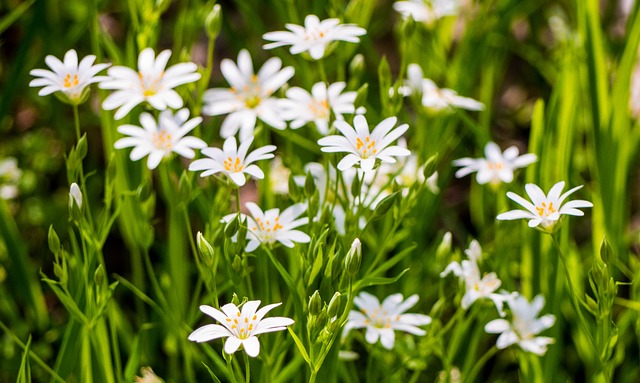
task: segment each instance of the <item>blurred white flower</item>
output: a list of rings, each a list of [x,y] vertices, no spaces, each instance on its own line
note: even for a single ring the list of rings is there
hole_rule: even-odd
[[[22,175],[22,171],[17,167],[17,158],[9,157],[1,161],[0,162],[0,198],[7,200],[17,197],[18,193],[18,184]]]
[[[304,27],[296,24],[286,24],[285,27],[290,31],[281,31],[269,32],[263,35],[263,39],[274,42],[263,45],[263,49],[271,49],[283,46],[291,45],[290,54],[297,54],[308,51],[311,57],[316,60],[320,59],[325,55],[325,51],[328,45],[334,41],[343,41],[356,43],[360,41],[358,37],[366,34],[366,30],[354,24],[340,24],[339,19],[332,18],[320,21],[317,16],[312,14],[306,16],[304,23]]]
[[[82,207],[83,197],[80,189],[77,183],[72,183],[70,187],[69,198],[69,207],[72,208],[74,203],[78,206],[79,209],[83,208]]]
[[[560,220],[561,215],[583,216],[585,214],[577,208],[586,208],[594,206],[591,202],[584,200],[576,200],[570,201],[563,205],[562,204],[567,197],[574,192],[582,188],[582,185],[569,190],[561,195],[566,182],[562,181],[557,183],[552,187],[547,195],[543,192],[541,188],[534,184],[526,184],[525,189],[532,203],[512,192],[508,192],[507,196],[522,206],[527,210],[514,210],[497,215],[497,220],[529,219],[528,226],[533,228],[541,225],[543,231],[552,232],[556,223]]]
[[[479,184],[491,183],[493,185],[497,185],[502,182],[509,183],[513,181],[515,168],[516,169],[525,167],[538,160],[536,154],[526,154],[519,157],[519,151],[516,146],[512,146],[506,149],[503,154],[498,145],[493,142],[489,142],[485,147],[485,154],[486,158],[480,158],[476,159],[470,158],[464,158],[453,161],[453,165],[463,167],[454,174],[458,178],[463,177],[473,172],[477,172],[476,179]]]
[[[231,88],[216,88],[207,90],[203,97],[204,103],[203,114],[214,116],[228,114],[221,126],[220,134],[224,139],[234,135],[240,130],[240,141],[252,136],[258,118],[273,127],[281,130],[286,128],[286,121],[281,115],[279,100],[271,95],[285,84],[294,74],[294,67],[288,67],[282,68],[282,61],[278,58],[274,57],[267,60],[257,74],[254,74],[252,60],[248,51],[243,49],[239,52],[237,66],[232,60],[224,59],[221,63],[221,71]]]
[[[342,92],[347,85],[343,82],[334,83],[327,86],[324,82],[320,82],[313,85],[311,93],[299,87],[293,87],[287,90],[286,95],[288,98],[282,101],[282,112],[286,120],[291,120],[290,127],[293,129],[297,129],[312,121],[314,122],[319,132],[324,135],[328,134],[330,117],[332,112],[337,120],[343,120],[342,114],[351,114],[355,113],[354,103],[356,98],[357,92]]]
[[[150,367],[145,367],[141,368],[142,377],[136,377],[135,380],[136,383],[161,383],[163,382],[153,371]]]
[[[200,177],[212,175],[218,173],[225,173],[237,186],[243,186],[246,181],[245,173],[259,179],[264,179],[264,173],[254,162],[275,157],[272,152],[276,150],[275,145],[268,145],[257,149],[248,154],[249,148],[253,141],[253,137],[250,137],[241,142],[239,149],[235,137],[231,136],[224,141],[223,149],[207,147],[200,152],[210,158],[199,159],[192,162],[188,169],[192,171],[199,171],[204,170]]]
[[[242,219],[246,219],[248,228],[247,235],[248,242],[245,249],[248,253],[254,251],[261,244],[267,244],[269,247],[278,242],[287,247],[294,248],[294,242],[301,243],[306,243],[310,242],[310,237],[304,232],[294,229],[300,226],[308,223],[308,217],[297,218],[306,211],[306,204],[302,203],[295,204],[287,208],[281,213],[279,208],[274,208],[263,212],[257,204],[248,201],[245,205],[252,216],[246,216],[242,214]],[[237,217],[237,213],[233,213],[223,217],[223,221],[228,222]]]
[[[136,161],[148,155],[147,166],[151,170],[156,168],[163,158],[174,152],[186,158],[192,158],[196,155],[193,149],[201,149],[206,147],[206,143],[200,139],[193,136],[184,136],[202,122],[201,116],[187,121],[190,112],[185,108],[179,111],[174,115],[169,109],[160,113],[158,125],[150,113],[143,113],[139,116],[142,127],[127,124],[118,127],[118,132],[127,136],[115,142],[114,147],[118,149],[134,147],[130,155],[131,161]]]
[[[416,64],[409,64],[407,72],[408,78],[404,86],[398,90],[402,95],[407,96],[416,93],[421,95],[421,102],[424,107],[435,112],[448,111],[454,108],[458,108],[475,111],[483,110],[485,108],[484,104],[471,98],[459,96],[456,91],[445,88],[439,88],[432,80],[424,78],[422,70],[420,66]]]
[[[554,342],[554,339],[549,337],[534,337],[539,333],[553,326],[555,322],[555,316],[550,314],[537,318],[544,304],[544,299],[542,295],[537,295],[531,303],[523,296],[518,296],[507,300],[512,316],[511,321],[503,319],[496,319],[486,324],[485,329],[486,333],[500,334],[497,340],[496,345],[499,349],[503,349],[513,344],[518,344],[523,350],[534,353],[538,355],[543,355],[546,351],[548,345]]]
[[[270,176],[268,180],[271,190],[276,194],[287,195],[289,191],[288,183],[291,172],[284,164],[280,156],[275,156],[275,158],[271,161],[270,166]]]
[[[629,106],[632,118],[640,121],[640,59],[638,59],[636,63],[633,71],[631,77],[630,85]]]
[[[28,83],[30,87],[36,87],[45,86],[37,94],[43,96],[51,94],[55,92],[61,92],[63,100],[68,103],[77,105],[85,100],[88,93],[88,85],[99,82],[108,78],[101,76],[96,76],[99,72],[110,66],[110,64],[93,64],[97,56],[92,55],[85,56],[78,64],[78,57],[76,51],[72,49],[66,52],[63,62],[51,55],[46,56],[45,61],[52,71],[41,69],[34,69],[29,73],[37,78]]]
[[[457,15],[459,5],[458,0],[411,0],[407,1],[400,1],[393,3],[393,9],[400,13],[404,19],[411,17],[416,21],[424,23],[428,26],[432,26],[439,19],[446,16]]]
[[[216,324],[206,325],[197,329],[190,334],[188,340],[200,343],[220,338],[227,337],[224,347],[225,353],[230,354],[234,353],[242,346],[249,357],[256,357],[260,351],[260,345],[257,335],[265,333],[285,330],[289,326],[295,321],[286,317],[272,317],[263,319],[267,312],[282,304],[280,303],[270,304],[258,310],[261,300],[248,301],[242,305],[242,311],[233,303],[226,304],[219,310],[207,305],[201,305],[200,310],[218,321],[222,325]]]
[[[183,100],[173,88],[196,81],[202,76],[197,71],[197,65],[191,62],[181,63],[172,66],[164,70],[171,55],[171,50],[161,51],[156,58],[153,48],[146,48],[138,55],[138,71],[122,66],[113,66],[108,71],[108,77],[98,85],[101,89],[117,90],[106,98],[102,104],[102,109],[109,110],[119,108],[114,115],[115,119],[120,119],[127,115],[135,106],[145,101],[149,103],[154,109],[163,110],[168,108],[177,109],[183,107]]]
[[[347,335],[349,331],[353,329],[366,328],[365,338],[368,343],[375,344],[379,338],[383,347],[387,349],[393,349],[395,342],[395,330],[405,331],[414,335],[425,335],[426,331],[416,326],[421,326],[430,324],[432,320],[429,316],[421,314],[404,314],[407,310],[415,305],[420,298],[415,294],[404,300],[403,295],[399,293],[388,296],[381,304],[375,296],[365,292],[361,292],[354,300],[355,304],[361,311],[351,310],[343,332],[343,338]]]
[[[468,257],[468,260],[464,260],[460,263],[454,261],[450,263],[440,275],[441,279],[451,273],[458,277],[465,285],[466,290],[461,301],[461,307],[466,310],[477,300],[483,298],[488,298],[493,301],[499,314],[504,317],[506,314],[503,309],[504,302],[508,300],[511,295],[507,293],[494,293],[501,285],[501,280],[497,278],[496,272],[486,273],[481,277],[480,271],[477,262],[482,256],[482,250],[479,243],[474,239],[465,253]]]
[[[377,158],[386,163],[395,163],[395,157],[410,156],[410,151],[399,146],[388,146],[408,130],[408,124],[403,124],[394,129],[397,119],[396,117],[390,117],[379,123],[370,134],[366,118],[362,115],[356,115],[354,119],[355,129],[345,121],[336,121],[335,126],[343,135],[334,135],[321,138],[318,142],[322,147],[322,152],[344,152],[348,153],[338,164],[337,168],[342,171],[350,168],[357,164],[363,171],[368,172],[375,168]]]

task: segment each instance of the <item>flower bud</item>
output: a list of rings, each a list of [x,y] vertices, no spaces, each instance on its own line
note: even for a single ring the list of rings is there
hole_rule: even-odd
[[[81,161],[86,157],[88,150],[87,136],[85,132],[79,140],[76,146],[76,154],[79,161]]]
[[[192,193],[191,183],[188,172],[184,170],[180,177],[178,186],[180,201],[184,201],[188,203],[191,199],[191,191]]]
[[[306,197],[309,198],[315,193],[316,189],[315,181],[313,177],[309,171],[306,175],[304,186],[304,192]]]
[[[333,318],[337,316],[340,307],[341,295],[339,292],[335,292],[332,298],[329,303],[327,310],[327,313],[329,318]]]
[[[225,235],[230,238],[234,236],[238,231],[240,225],[239,221],[240,219],[240,215],[238,214],[227,223],[224,230]]]
[[[436,251],[436,259],[448,259],[451,252],[452,240],[452,236],[451,232],[446,232],[443,237],[443,238]]]
[[[600,249],[600,254],[602,261],[606,264],[610,264],[611,259],[613,254],[613,251],[610,245],[606,239],[606,237],[603,237],[603,238]]]
[[[199,254],[204,263],[209,267],[213,266],[214,258],[214,249],[210,244],[204,237],[201,232],[198,232],[196,241]]]
[[[222,23],[222,12],[220,4],[215,4],[212,9],[206,17],[205,22],[205,27],[208,37],[213,40],[219,35],[221,29]]]
[[[102,264],[99,264],[94,274],[94,282],[96,286],[101,286],[104,284],[105,280],[106,277],[104,268],[103,268]]]
[[[48,242],[50,251],[55,255],[57,255],[60,251],[61,246],[59,238],[55,230],[54,230],[52,224],[49,228],[48,235]]]
[[[361,242],[357,237],[353,242],[346,256],[345,261],[345,268],[348,275],[353,278],[357,273],[360,267],[361,261]]]
[[[70,187],[69,198],[69,208],[71,209],[75,206],[79,209],[83,208],[82,207],[82,203],[83,199],[82,193],[77,183],[72,183]]]
[[[318,290],[316,290],[310,298],[308,303],[308,307],[309,315],[314,316],[318,315],[321,312],[322,308],[322,300]]]
[[[232,270],[238,273],[239,273],[244,269],[243,265],[242,258],[236,254],[233,259],[232,264]]]
[[[292,173],[289,175],[288,182],[288,189],[289,197],[294,201],[299,201],[300,197],[300,189],[296,183],[295,181],[295,177]]]
[[[375,209],[373,214],[373,218],[378,218],[383,216],[390,210],[401,195],[402,194],[398,191],[387,196],[381,200]]]
[[[351,61],[349,65],[349,69],[350,79],[356,79],[356,82],[361,77],[364,72],[365,68],[365,60],[363,54],[356,54]]]
[[[425,163],[423,167],[423,172],[425,179],[427,179],[433,175],[436,172],[437,166],[438,152],[430,157],[429,158]]]

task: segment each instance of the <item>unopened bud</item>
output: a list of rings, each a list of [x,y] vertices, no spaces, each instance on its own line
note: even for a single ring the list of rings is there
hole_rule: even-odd
[[[105,271],[102,265],[103,264],[99,264],[94,274],[94,282],[96,286],[101,286],[104,284],[105,280]]]
[[[225,227],[224,231],[226,236],[230,238],[234,236],[238,231],[240,225],[239,220],[240,222],[240,215],[238,214],[229,221]]]
[[[308,303],[308,307],[309,313],[311,316],[315,316],[319,314],[321,312],[322,308],[322,300],[318,290],[316,290],[310,298]]]
[[[327,314],[329,318],[333,318],[337,316],[338,315],[338,311],[340,307],[341,295],[339,292],[335,292],[329,303],[327,310]]]
[[[191,194],[192,190],[191,183],[188,172],[184,170],[180,177],[178,186],[180,199],[182,201],[189,202],[191,199]]]
[[[379,202],[374,211],[373,217],[376,218],[384,216],[393,206],[398,199],[402,194],[398,191],[387,196]]]
[[[233,293],[231,303],[237,306],[241,305],[239,304],[241,303],[239,298],[236,293]]]
[[[83,208],[82,207],[82,203],[83,199],[82,193],[77,183],[72,183],[70,187],[69,198],[69,208],[71,209],[75,206],[79,209]]]
[[[304,192],[306,197],[309,198],[315,193],[316,189],[315,181],[313,177],[309,171],[306,175],[304,186]]]
[[[426,180],[427,179],[432,176],[435,172],[437,168],[437,166],[438,152],[430,157],[429,158],[424,165],[423,169],[423,173]]]
[[[205,28],[208,35],[210,39],[215,39],[219,34],[221,29],[222,23],[222,12],[220,4],[215,4],[212,9],[207,16],[205,20]]]
[[[450,254],[451,250],[452,240],[452,236],[451,232],[446,232],[443,237],[443,238],[436,251],[436,258],[439,259],[448,259],[448,255]]]
[[[243,265],[242,258],[236,254],[232,262],[232,268],[234,271],[239,273],[240,272],[243,270]]]
[[[79,140],[76,146],[76,152],[77,158],[81,161],[86,157],[88,150],[88,146],[86,133],[85,132]]]
[[[346,256],[345,261],[345,267],[347,274],[351,277],[355,276],[359,270],[361,263],[361,242],[357,237],[353,242]]]
[[[361,54],[356,54],[351,61],[349,65],[349,70],[350,78],[360,78],[364,72],[365,68],[365,60],[363,55]]]
[[[60,248],[60,241],[58,236],[52,225],[49,227],[48,238],[48,242],[50,251],[55,255],[59,254]]]
[[[214,249],[210,244],[204,237],[201,232],[197,232],[197,246],[199,254],[204,263],[209,267],[213,266],[214,258]]]
[[[600,249],[600,254],[602,261],[606,264],[610,264],[611,259],[613,254],[613,251],[610,245],[606,239],[606,237],[603,237],[603,238]]]

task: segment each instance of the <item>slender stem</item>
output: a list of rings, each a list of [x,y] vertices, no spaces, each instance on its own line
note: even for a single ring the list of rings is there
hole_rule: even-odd
[[[72,107],[74,116],[74,123],[76,138],[76,143],[80,141],[81,136],[80,131],[79,114],[78,109],[78,105],[74,104]]]
[[[491,349],[486,352],[476,363],[465,378],[466,381],[474,381],[475,376],[477,375],[480,370],[486,363],[490,359],[497,353],[498,349],[495,344]]]
[[[249,358],[246,352],[244,353],[243,353],[245,364],[245,381],[246,383],[250,383],[250,367]]]
[[[233,383],[237,383],[236,375],[235,374],[232,361],[233,361],[233,356],[231,355],[227,355],[227,357],[225,358],[227,362],[227,368],[230,376]]]
[[[324,60],[322,59],[318,60],[317,59],[321,80],[326,84],[327,82],[327,76],[326,74]]]

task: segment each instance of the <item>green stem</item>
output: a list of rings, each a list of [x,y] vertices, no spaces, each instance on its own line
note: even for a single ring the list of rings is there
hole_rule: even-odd
[[[486,363],[490,359],[497,353],[498,349],[495,344],[491,349],[486,352],[476,363],[465,378],[465,382],[466,381],[472,382],[480,370]]]
[[[74,116],[74,123],[76,138],[76,143],[80,141],[81,136],[80,131],[79,114],[78,109],[78,105],[74,104],[72,107]]]
[[[246,352],[244,353],[243,353],[245,364],[245,381],[246,383],[250,383],[250,367],[249,358]]]

